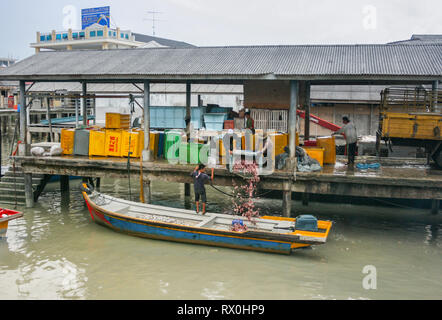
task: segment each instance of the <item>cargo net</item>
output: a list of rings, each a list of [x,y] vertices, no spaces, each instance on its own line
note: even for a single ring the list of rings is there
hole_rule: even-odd
[[[430,88],[419,87],[415,88],[401,88],[387,88],[381,92],[381,113],[386,112],[409,113],[441,113],[442,107],[442,90],[433,90]]]

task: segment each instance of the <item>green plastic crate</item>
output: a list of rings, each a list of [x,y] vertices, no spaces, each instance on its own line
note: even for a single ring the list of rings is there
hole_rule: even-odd
[[[179,160],[180,164],[188,164],[190,161],[190,145],[187,143],[181,143],[179,147]]]
[[[179,158],[179,150],[181,142],[181,133],[174,131],[166,131],[165,133],[164,150],[164,158],[167,160],[178,160]]]

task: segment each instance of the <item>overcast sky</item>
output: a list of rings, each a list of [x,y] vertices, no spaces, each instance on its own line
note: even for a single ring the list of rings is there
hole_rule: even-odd
[[[12,57],[22,59],[35,53],[28,45],[36,40],[36,31],[47,32],[54,30],[61,31],[72,15],[63,14],[63,10],[68,6],[73,6],[77,18],[72,22],[81,28],[81,9],[108,5],[111,7],[112,27],[116,25],[125,30],[152,35],[152,17],[147,11],[163,12],[157,15],[156,36],[190,43],[199,46],[254,45],[285,44],[348,44],[383,43],[408,39],[414,34],[442,34],[442,1],[436,0],[334,0],[205,0],[112,0],[108,1],[94,0],[41,0],[35,1],[23,0],[1,1],[0,34],[0,57]]]

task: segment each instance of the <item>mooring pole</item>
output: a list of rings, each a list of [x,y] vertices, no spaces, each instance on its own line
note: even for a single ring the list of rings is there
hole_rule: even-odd
[[[144,84],[144,142],[144,149],[142,153],[142,160],[145,162],[151,162],[150,141],[150,81],[145,79]],[[150,204],[151,202],[151,184],[150,180],[146,180],[142,179],[143,180],[142,184],[143,184],[144,199],[145,203]]]

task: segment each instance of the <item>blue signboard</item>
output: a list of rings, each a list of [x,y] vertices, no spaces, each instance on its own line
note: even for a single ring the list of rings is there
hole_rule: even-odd
[[[88,27],[92,25],[97,24],[104,26],[110,27],[110,7],[108,6],[106,7],[92,8],[86,9],[82,9],[82,28],[83,30]]]

